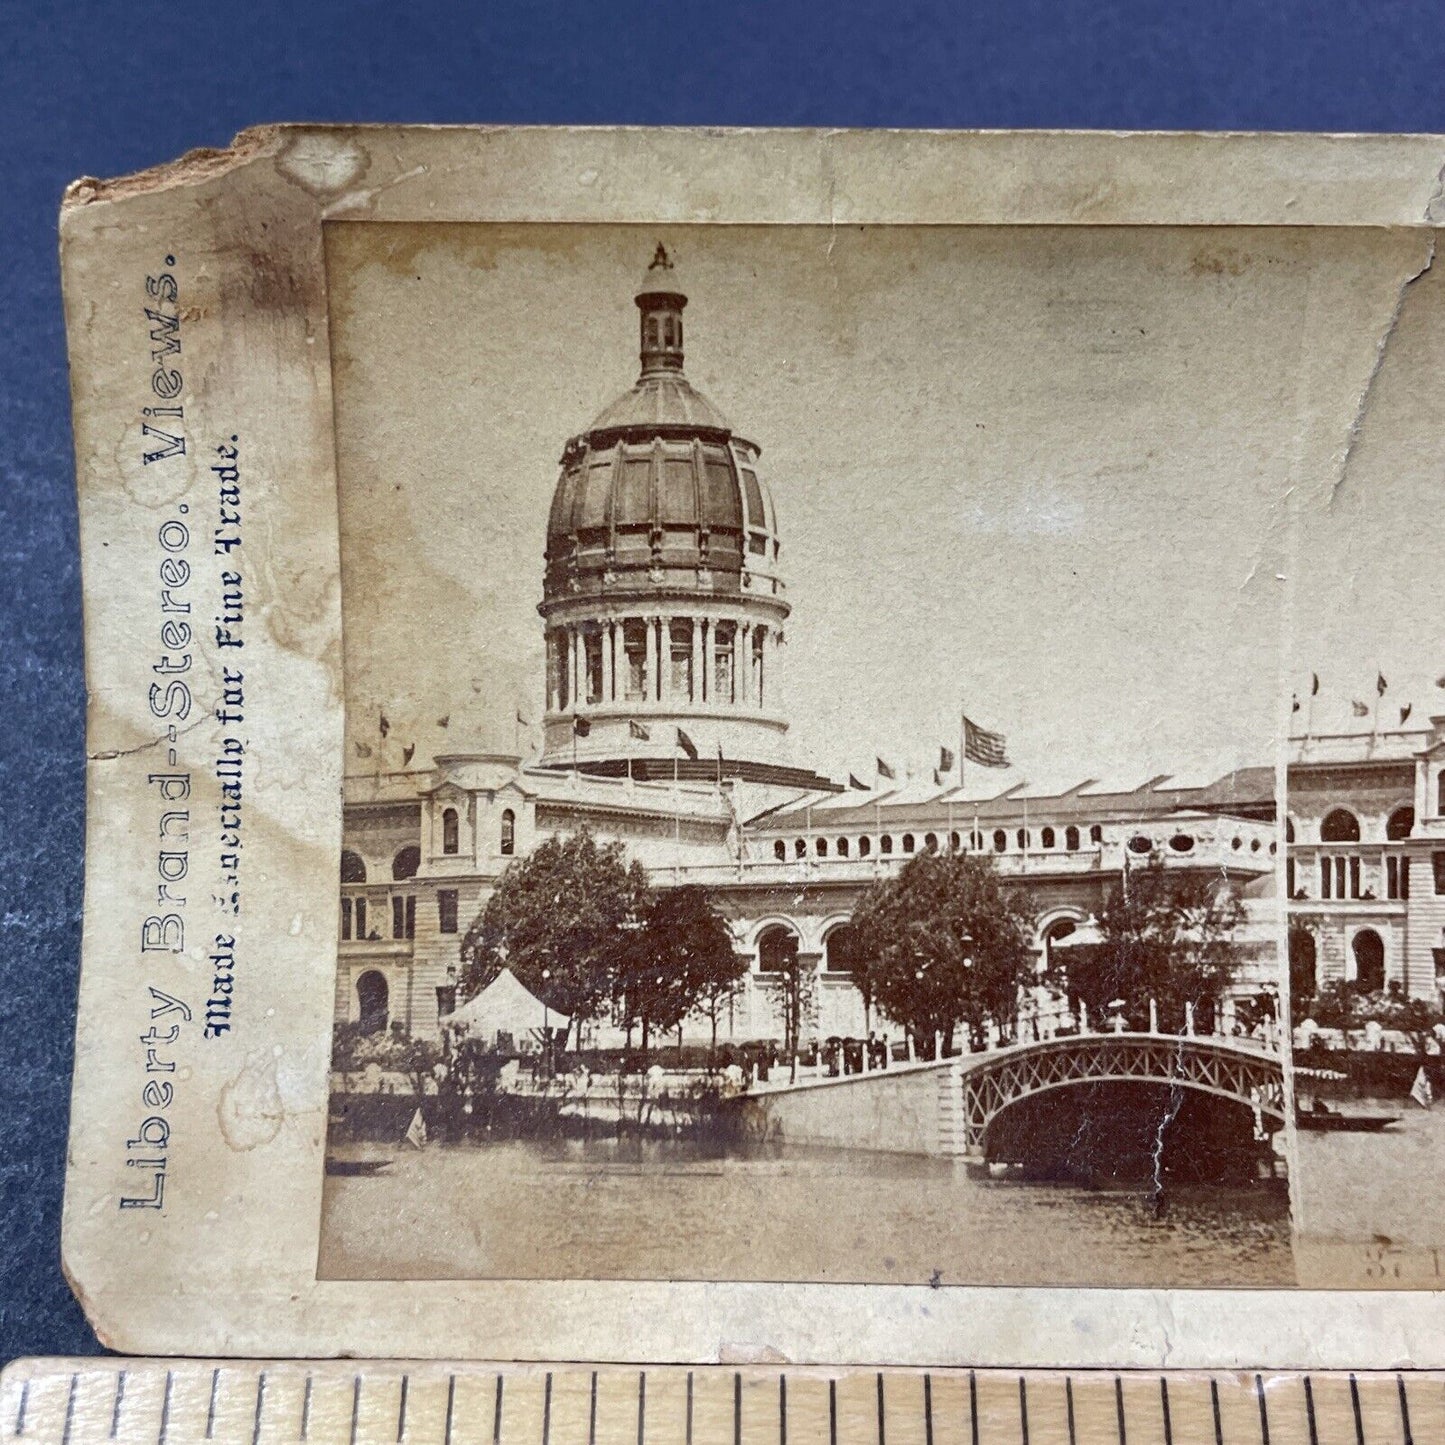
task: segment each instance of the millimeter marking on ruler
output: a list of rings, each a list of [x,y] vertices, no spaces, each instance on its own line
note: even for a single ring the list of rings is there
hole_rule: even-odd
[[[0,1375],[0,1444],[33,1445],[190,1445],[203,1439],[222,1445],[477,1445],[645,1445],[956,1445],[1212,1445],[1422,1445],[1445,1440],[1445,1372],[1304,1374],[1075,1371],[625,1367],[309,1362],[118,1360],[20,1361]]]

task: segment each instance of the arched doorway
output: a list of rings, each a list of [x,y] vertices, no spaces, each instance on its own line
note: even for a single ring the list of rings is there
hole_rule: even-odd
[[[385,976],[377,970],[367,970],[356,979],[356,988],[360,1028],[363,1033],[380,1033],[387,1029],[389,1018],[389,988]]]
[[[830,928],[824,940],[824,966],[826,972],[834,974],[853,974],[859,965],[858,947],[856,931],[851,924],[845,922]]]
[[[1409,805],[1404,805],[1397,808],[1390,814],[1386,824],[1386,839],[1392,841],[1408,839],[1413,831],[1415,822],[1415,815],[1413,807]]]
[[[1042,972],[1047,972],[1056,962],[1054,951],[1055,945],[1075,932],[1077,928],[1077,921],[1070,917],[1061,917],[1053,920],[1042,930],[1041,937],[1040,963]]]
[[[404,881],[415,877],[419,869],[421,858],[420,849],[415,845],[407,845],[400,849],[393,858],[392,871],[394,881]]]
[[[366,880],[366,867],[363,858],[353,850],[343,850],[341,855],[340,880],[343,884],[364,884]]]
[[[1362,993],[1375,993],[1383,991],[1385,983],[1384,945],[1380,935],[1373,929],[1365,928],[1355,934],[1351,945],[1355,968],[1355,989]]]
[[[1318,991],[1316,942],[1313,933],[1307,928],[1297,924],[1291,927],[1288,934],[1291,996],[1294,1003],[1303,1004],[1314,998]]]

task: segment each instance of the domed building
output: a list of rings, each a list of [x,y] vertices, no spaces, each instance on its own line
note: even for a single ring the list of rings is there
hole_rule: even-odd
[[[690,384],[684,372],[684,312],[688,303],[672,259],[660,243],[634,298],[639,311],[640,373],[635,384],[566,444],[548,521],[542,615],[546,624],[547,688],[542,765],[602,775],[732,777],[794,785],[827,785],[812,773],[787,767],[786,732],[778,675],[788,606],[780,565],[781,546],[775,505],[759,469],[760,447],[735,430],[714,404]]]

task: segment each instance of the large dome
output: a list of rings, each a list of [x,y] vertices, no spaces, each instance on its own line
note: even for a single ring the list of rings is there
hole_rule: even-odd
[[[775,570],[780,548],[772,500],[758,470],[759,448],[734,432],[724,415],[686,380],[683,370],[683,310],[687,303],[666,250],[660,245],[635,299],[640,311],[641,373],[635,385],[602,411],[587,429],[567,442],[549,516],[544,594],[549,601],[588,595],[688,590],[782,594]]]
[[[683,370],[683,313],[687,303],[668,253],[660,244],[635,297],[640,314],[641,370],[637,383],[566,444],[549,516],[543,600],[547,665],[543,765],[636,779],[694,777],[720,784],[724,776],[808,787],[827,783],[786,763],[787,723],[778,686],[784,622],[790,613],[778,567],[778,530],[771,497],[758,472],[759,447],[734,431],[721,413],[688,383]]]

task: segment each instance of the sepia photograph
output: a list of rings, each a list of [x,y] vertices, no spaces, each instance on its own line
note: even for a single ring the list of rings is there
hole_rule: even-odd
[[[1379,248],[1342,232],[1065,229],[333,225],[326,228],[340,518],[346,748],[331,1097],[319,1274],[334,1279],[561,1277],[1240,1287],[1294,1284],[1285,1069],[1286,918],[1275,770],[1287,673],[1279,580],[1293,537],[1283,518],[1298,459],[1301,322],[1312,295],[1357,296]]]

